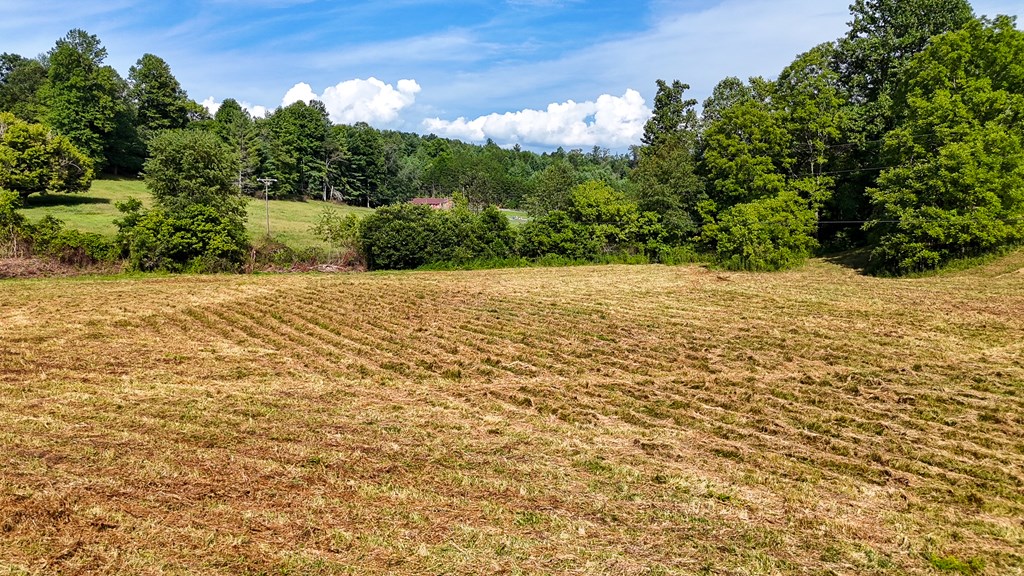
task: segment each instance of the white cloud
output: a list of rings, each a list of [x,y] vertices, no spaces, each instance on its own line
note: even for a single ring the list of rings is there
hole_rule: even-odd
[[[400,112],[414,103],[417,94],[421,91],[421,87],[415,80],[405,79],[399,80],[395,85],[387,84],[371,76],[367,79],[356,79],[344,81],[325,89],[322,95],[317,95],[309,84],[303,83],[296,84],[285,95],[282,101],[282,107],[298,101],[320,100],[324,103],[332,121],[336,123],[350,124],[358,122],[366,122],[372,124],[386,124],[394,122],[398,117]]]
[[[318,100],[319,98],[308,83],[303,82],[295,85],[287,91],[282,100],[281,105],[283,106],[287,106],[295,102],[302,101],[308,103],[313,100]]]
[[[623,148],[639,142],[646,121],[652,113],[637,90],[628,89],[623,96],[600,95],[595,101],[552,103],[544,110],[525,109],[521,111],[487,115],[471,120],[461,117],[453,121],[436,118],[423,120],[425,129],[441,136],[479,141],[489,138],[504,144],[518,143],[536,145],[576,147],[597,145],[615,148]]]
[[[241,107],[249,112],[251,116],[258,118],[266,116],[269,111],[266,107],[259,105],[254,105],[248,102],[238,102]],[[205,107],[210,114],[213,115],[218,111],[222,104],[222,102],[216,101],[211,95],[201,102],[201,105]]]
[[[201,102],[201,105],[205,107],[210,114],[212,115],[216,114],[220,107],[222,103],[217,101],[211,96]]]

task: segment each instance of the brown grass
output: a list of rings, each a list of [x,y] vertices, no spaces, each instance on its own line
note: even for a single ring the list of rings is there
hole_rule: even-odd
[[[1024,560],[1024,252],[981,269],[937,278],[898,281],[866,278],[822,261],[783,275],[726,274],[695,267],[600,267],[433,273],[10,281],[0,284],[0,573],[190,574],[499,573],[635,574],[930,574],[940,565],[967,573],[1021,574]]]

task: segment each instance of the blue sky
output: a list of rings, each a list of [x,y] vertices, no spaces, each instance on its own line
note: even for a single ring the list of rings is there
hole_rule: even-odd
[[[691,95],[701,100],[725,76],[774,75],[802,51],[842,35],[849,19],[848,0],[677,0],[619,1],[555,0],[393,0],[338,2],[315,0],[38,0],[0,0],[0,50],[32,56],[45,51],[71,28],[82,28],[100,37],[109,52],[108,62],[123,74],[144,52],[165,58],[191,98],[214,107],[225,98],[236,98],[258,113],[298,99],[324,99],[336,122],[366,121],[376,126],[477,140],[489,137],[502,144],[520,143],[536,149],[601,146],[622,150],[637,141],[653,98],[656,78],[679,79],[692,85]],[[978,14],[1024,13],[1020,0],[979,0],[973,3]]]

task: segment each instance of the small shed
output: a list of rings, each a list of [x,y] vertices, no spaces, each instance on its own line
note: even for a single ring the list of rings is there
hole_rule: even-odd
[[[454,201],[450,198],[419,197],[411,200],[411,204],[428,206],[434,209],[443,210],[448,210],[454,208]]]

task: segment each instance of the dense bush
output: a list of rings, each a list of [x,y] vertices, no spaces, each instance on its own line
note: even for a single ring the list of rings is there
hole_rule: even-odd
[[[21,199],[19,194],[10,191],[0,190],[0,254],[13,257],[22,257],[30,254],[49,257],[71,265],[82,266],[111,261],[117,258],[117,248],[114,243],[98,234],[81,232],[66,228],[63,222],[51,216],[45,216],[39,223],[33,224],[15,210],[20,207]]]
[[[445,263],[456,264],[485,259],[498,259],[510,257],[515,243],[515,235],[506,217],[494,207],[490,207],[477,214],[463,208],[447,211],[434,210],[424,206],[405,204],[383,207],[361,221],[359,228],[359,243],[365,255],[368,266],[373,269],[408,269],[430,264]]]
[[[84,233],[74,229],[67,229],[63,221],[46,215],[41,221],[31,227],[32,249],[35,254],[51,257],[64,263],[78,266],[82,266],[117,260],[118,250],[116,244],[102,235],[94,233]]]
[[[520,255],[532,258],[553,255],[572,259],[593,260],[609,254],[658,254],[663,248],[664,232],[657,214],[639,211],[638,207],[605,183],[590,181],[575,187],[570,193],[566,209],[553,211],[526,224],[521,231],[518,246]]]
[[[24,242],[26,234],[26,220],[23,215],[17,212],[21,204],[21,197],[15,192],[0,188],[0,255],[7,257],[17,257],[23,255],[25,249]]]
[[[133,199],[117,205],[126,216],[114,223],[119,227],[118,244],[131,269],[143,271],[163,270],[173,272],[215,272],[239,270],[246,256],[247,236],[244,225],[238,218],[223,214],[211,206],[195,204],[173,212],[158,208],[143,212],[138,201]]]
[[[475,220],[473,234],[480,246],[478,257],[486,259],[502,259],[512,257],[515,253],[516,233],[512,228],[508,219],[498,208],[492,205],[485,208]]]
[[[808,202],[795,193],[788,191],[775,196],[735,205],[721,212],[715,220],[705,225],[703,232],[704,240],[713,247],[722,265],[729,269],[763,271],[785,269],[801,263],[809,257],[817,245],[814,235],[816,228],[816,213],[810,207]]]
[[[529,258],[537,258],[549,255],[554,255],[574,259],[588,259],[597,255],[601,247],[595,240],[588,226],[575,222],[565,211],[557,210],[548,213],[544,216],[533,220],[524,225],[520,231],[517,249],[520,255]]]
[[[432,231],[433,212],[429,207],[406,204],[400,204],[381,208],[361,221],[359,234],[360,241],[366,256],[368,266],[372,269],[404,269],[415,268],[427,262],[426,253]]]

